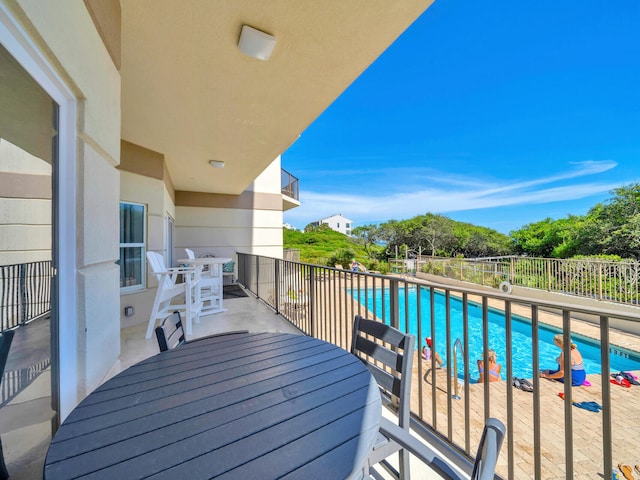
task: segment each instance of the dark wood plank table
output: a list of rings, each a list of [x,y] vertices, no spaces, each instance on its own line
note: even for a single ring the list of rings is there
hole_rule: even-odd
[[[82,478],[118,480],[144,478],[198,479],[213,478],[268,479],[272,478],[339,479],[357,476],[375,438],[381,415],[381,402],[377,384],[365,366],[353,355],[331,344],[301,335],[265,333],[228,335],[199,340],[142,361],[109,380],[84,399],[63,422],[52,441],[45,461],[44,478],[48,480]]]

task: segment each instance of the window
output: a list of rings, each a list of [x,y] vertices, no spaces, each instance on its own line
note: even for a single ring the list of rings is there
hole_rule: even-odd
[[[146,268],[145,257],[145,229],[146,209],[144,205],[131,203],[121,202],[120,205],[120,283],[121,291],[128,291],[142,289],[145,285]]]

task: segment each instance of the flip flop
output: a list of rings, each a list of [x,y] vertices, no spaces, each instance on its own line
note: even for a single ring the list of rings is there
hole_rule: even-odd
[[[583,384],[581,385],[584,386],[591,386],[591,384],[588,380],[584,380]]]
[[[640,473],[640,465],[636,464],[634,468],[635,468],[635,470],[639,475]]]
[[[634,480],[634,477],[632,472],[632,468],[628,465],[620,463],[619,465],[618,463],[618,468],[622,474],[625,479],[630,480]]]

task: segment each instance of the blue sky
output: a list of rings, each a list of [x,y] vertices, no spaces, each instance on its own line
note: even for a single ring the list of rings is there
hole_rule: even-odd
[[[585,214],[593,205],[609,198],[611,190],[640,180],[640,1],[540,0],[533,2],[458,0],[438,0],[388,48],[282,155],[282,167],[299,178],[301,206],[284,213],[284,220],[300,229],[312,221],[338,213],[352,219],[356,226],[410,218],[428,212],[439,213],[457,220],[493,228],[504,233],[543,219]]]

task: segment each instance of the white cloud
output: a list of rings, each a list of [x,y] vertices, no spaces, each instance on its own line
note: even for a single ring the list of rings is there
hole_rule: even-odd
[[[590,182],[586,183],[574,182],[578,178],[605,172],[616,167],[616,161],[605,160],[577,162],[571,170],[540,178],[522,181],[498,180],[492,179],[483,183],[476,178],[453,175],[434,176],[428,183],[431,187],[407,192],[388,192],[385,188],[367,187],[367,182],[358,182],[357,193],[344,194],[340,193],[301,191],[301,206],[286,213],[286,221],[303,226],[310,222],[340,211],[357,223],[359,218],[405,219],[428,212],[441,213],[519,205],[547,203],[580,199],[608,192],[621,186],[620,182]]]

